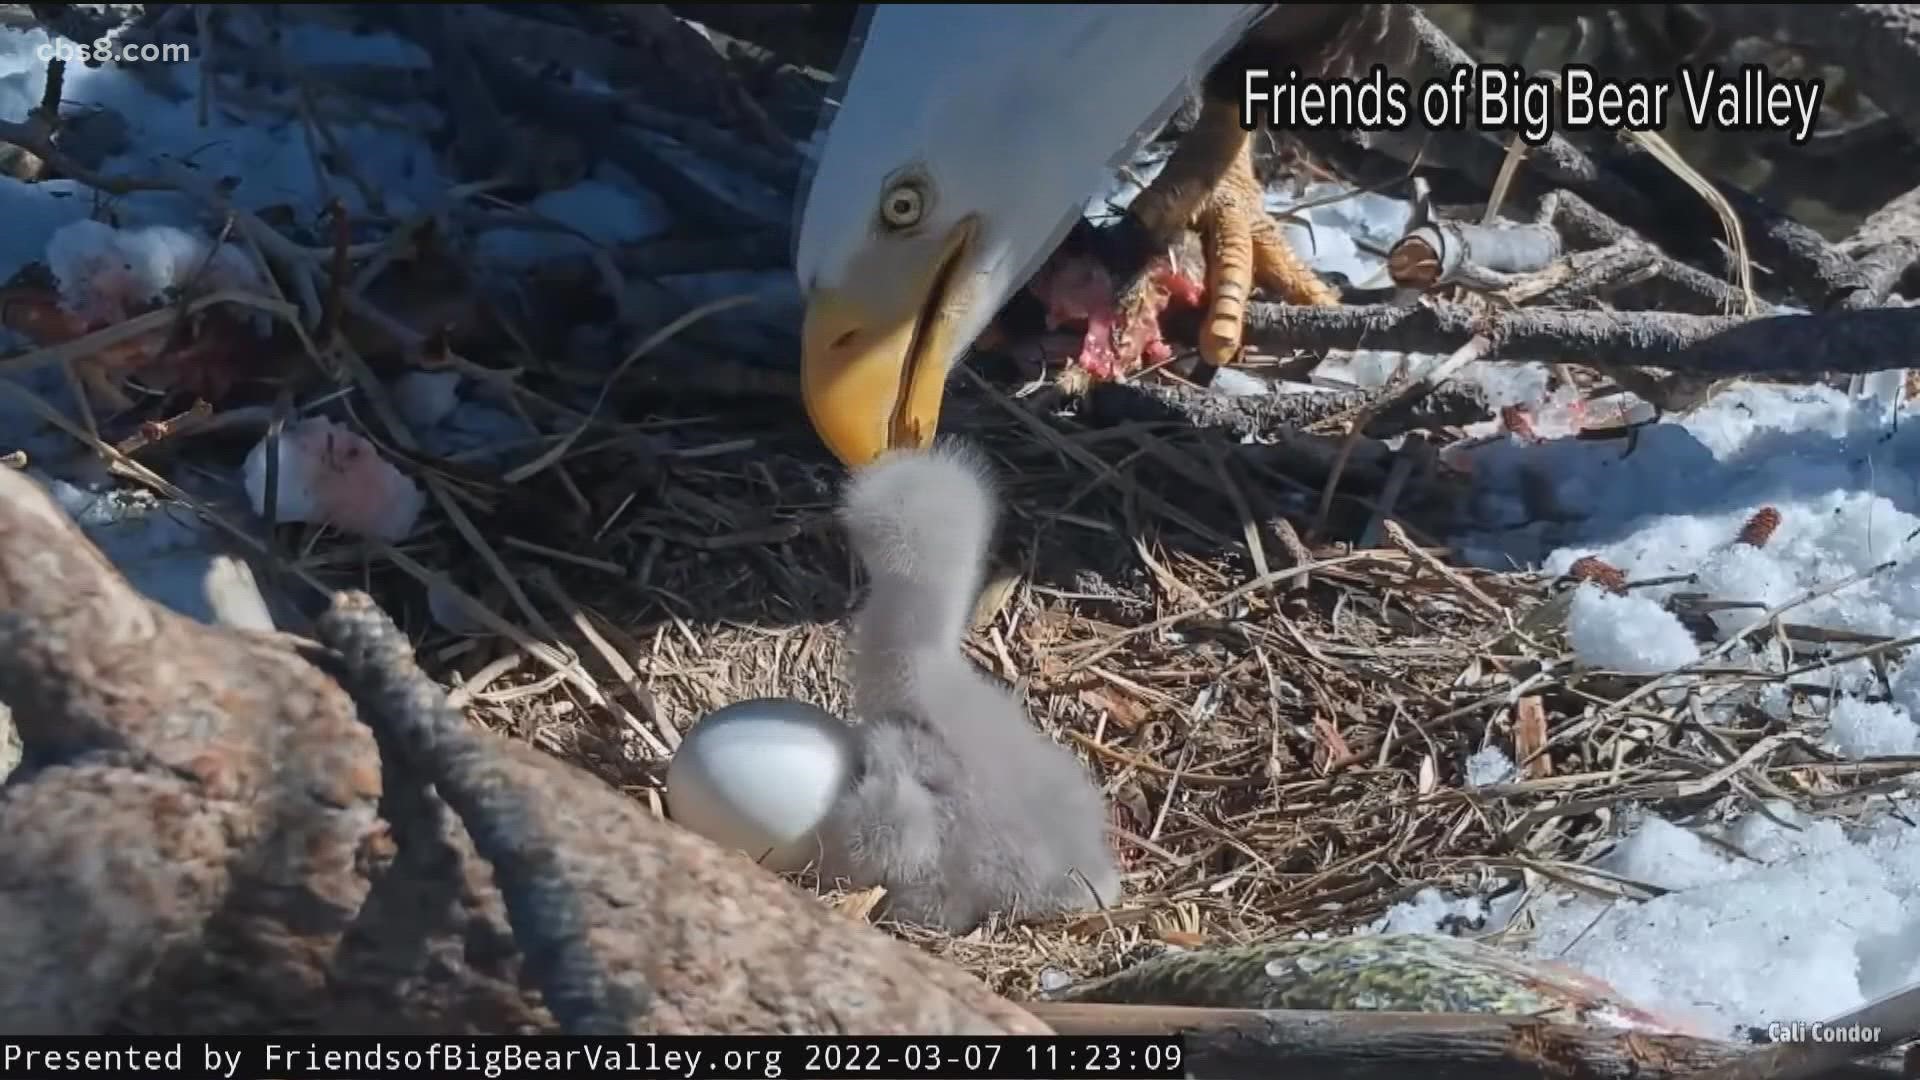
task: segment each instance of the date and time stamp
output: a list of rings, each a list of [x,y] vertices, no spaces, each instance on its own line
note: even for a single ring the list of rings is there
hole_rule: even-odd
[[[1047,1038],[1010,1039],[978,1038],[810,1040],[794,1076],[824,1077],[903,1076],[989,1080],[1000,1077],[1097,1077],[1106,1080],[1148,1080],[1186,1076],[1184,1046],[1180,1037],[1127,1036],[1097,1039]]]

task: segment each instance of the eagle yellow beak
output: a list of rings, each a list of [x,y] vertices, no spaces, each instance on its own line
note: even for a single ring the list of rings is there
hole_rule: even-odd
[[[958,270],[975,232],[971,218],[958,224],[941,243],[936,257],[907,271],[906,282],[877,282],[871,293],[853,281],[836,288],[816,288],[807,298],[802,340],[801,389],[809,419],[826,446],[848,467],[864,466],[891,449],[925,449],[935,438],[949,365],[970,342],[955,341],[955,329],[965,307],[956,290]],[[876,301],[872,292],[904,298],[889,302]]]

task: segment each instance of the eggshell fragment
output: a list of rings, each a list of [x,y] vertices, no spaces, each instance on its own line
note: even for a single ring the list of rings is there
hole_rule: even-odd
[[[853,730],[838,718],[802,701],[765,697],[736,703],[702,717],[686,735],[667,769],[665,800],[670,820],[716,843],[741,850],[770,870],[784,872],[802,869],[818,856],[817,830],[851,779],[858,752]]]
[[[383,459],[370,441],[320,415],[286,427],[280,437],[276,521],[325,522],[348,532],[396,542],[409,535],[425,505],[425,496],[408,477]],[[244,464],[244,483],[256,514],[265,514],[269,438],[261,440],[249,454]]]

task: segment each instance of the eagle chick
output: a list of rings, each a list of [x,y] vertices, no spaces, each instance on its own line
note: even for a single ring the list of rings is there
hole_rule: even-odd
[[[870,579],[869,596],[853,617],[850,640],[854,711],[861,720],[858,774],[822,829],[821,879],[887,888],[887,916],[900,921],[963,933],[997,912],[1019,919],[1113,904],[1121,893],[1119,869],[1104,836],[1105,802],[1077,759],[1033,726],[1016,696],[973,666],[962,652],[996,517],[995,498],[983,460],[950,444],[927,451],[890,453],[856,474],[844,497],[840,518]]]

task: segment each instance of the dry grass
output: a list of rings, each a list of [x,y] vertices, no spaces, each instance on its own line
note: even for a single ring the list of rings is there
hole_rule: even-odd
[[[901,930],[1016,997],[1031,994],[1048,967],[1076,975],[1110,970],[1165,943],[1242,942],[1364,925],[1424,886],[1566,886],[1639,897],[1656,890],[1581,870],[1631,803],[1677,813],[1763,796],[1844,811],[1845,791],[1913,764],[1836,764],[1766,717],[1702,708],[1750,678],[1723,672],[1649,680],[1570,673],[1550,581],[1465,568],[1406,537],[1440,534],[1458,482],[1430,471],[1403,488],[1380,547],[1354,551],[1338,543],[1376,517],[1365,471],[1347,467],[1341,495],[1323,501],[1320,475],[1272,447],[1240,445],[1207,430],[1172,425],[1087,428],[1046,408],[1053,390],[1023,400],[972,378],[956,386],[947,427],[981,445],[997,463],[1008,505],[970,650],[983,668],[1023,687],[1036,720],[1090,761],[1115,805],[1116,836],[1128,868],[1126,903],[1117,910],[1046,926],[993,926],[961,938]],[[592,509],[567,528],[505,511],[502,489],[468,485],[482,525],[466,535],[440,522],[385,560],[352,545],[311,547],[304,569],[359,564],[394,612],[411,612],[423,658],[483,723],[578,763],[658,809],[663,762],[685,727],[702,713],[743,697],[785,694],[842,710],[840,624],[859,582],[831,518],[841,471],[815,443],[796,407],[737,406],[730,416],[610,425],[623,437],[584,439],[556,465]],[[516,633],[456,637],[426,619],[422,580],[446,581],[473,595]],[[1465,759],[1486,745],[1506,751],[1528,779],[1470,790]],[[873,896],[826,898],[863,919]],[[1301,545],[1325,503],[1326,539]],[[643,437],[671,430],[674,451]],[[1314,559],[1303,575],[1288,550]],[[477,538],[499,562],[474,557]]]
[[[1911,770],[1916,763],[1826,761],[1799,732],[1758,713],[1707,707],[1753,681],[1749,672],[1701,671],[1650,682],[1573,671],[1551,600],[1556,583],[1465,568],[1435,543],[1464,497],[1464,483],[1417,450],[1399,454],[1352,434],[1376,409],[1322,422],[1335,433],[1254,445],[1191,423],[1092,422],[1059,386],[1018,389],[969,374],[954,387],[944,426],[978,444],[996,462],[1008,505],[971,651],[983,668],[1022,686],[1036,720],[1092,763],[1115,806],[1115,832],[1130,871],[1121,908],[1051,926],[993,926],[959,939],[908,932],[1014,997],[1029,995],[1049,967],[1074,975],[1108,971],[1162,944],[1236,943],[1364,925],[1424,887],[1569,887],[1645,897],[1655,890],[1581,869],[1614,835],[1618,809],[1637,804],[1672,815],[1776,797],[1822,813],[1858,810],[1857,792]],[[434,360],[492,385],[545,432],[515,470],[434,459],[405,428],[375,367],[345,334],[323,342],[296,330],[299,351],[338,381],[316,397],[410,468],[430,495],[423,526],[399,548],[288,526],[272,544],[283,584],[370,588],[415,636],[423,662],[482,723],[579,764],[657,809],[664,764],[686,726],[704,712],[747,696],[791,695],[842,711],[839,628],[859,581],[832,521],[842,470],[819,448],[796,402],[730,393],[702,417],[643,388],[722,382],[711,369],[676,377],[688,350],[621,361],[623,379],[537,360],[515,375],[440,349]],[[268,548],[248,525],[222,517],[90,428],[33,399],[36,408],[128,478],[200,511],[257,553]],[[325,261],[235,210],[238,230],[307,297],[330,293]],[[1522,763],[1526,780],[1470,790],[1464,763],[1488,745]],[[343,307],[424,352],[424,338],[355,287],[340,293]],[[1830,653],[1886,654],[1909,643],[1787,634],[1809,661]],[[84,359],[125,326],[7,360],[9,370]],[[203,302],[244,302],[295,326],[295,301],[226,295]],[[837,897],[849,917],[868,917],[872,897]],[[199,451],[188,437],[166,452],[190,467]],[[445,629],[450,613],[473,625],[465,635]]]

